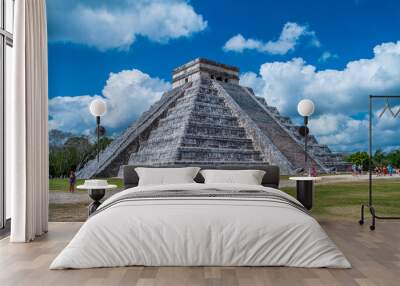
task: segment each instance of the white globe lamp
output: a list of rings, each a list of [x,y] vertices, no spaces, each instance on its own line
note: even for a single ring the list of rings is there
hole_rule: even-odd
[[[311,100],[307,99],[302,99],[298,104],[297,109],[299,114],[304,117],[307,117],[312,115],[315,109],[314,103]]]
[[[107,106],[105,101],[101,99],[94,99],[90,104],[89,106],[90,112],[93,116],[98,117],[103,116],[107,111]]]

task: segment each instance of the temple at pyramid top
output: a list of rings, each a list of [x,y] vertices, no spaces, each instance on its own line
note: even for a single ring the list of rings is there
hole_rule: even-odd
[[[298,134],[299,128],[287,117],[281,115],[276,108],[270,105],[262,98],[255,96],[252,90],[239,84],[239,68],[200,58],[198,58],[173,70],[173,89],[167,92],[106,148],[100,154],[100,159],[87,162],[76,174],[81,178],[118,176],[122,165],[130,164],[145,166],[198,166],[203,168],[228,165],[254,167],[267,164],[278,165],[282,174],[292,174],[304,167],[304,138]],[[314,136],[309,135],[308,166],[314,166],[321,172],[328,172],[333,169],[341,170],[348,165],[325,145],[319,144]]]
[[[197,58],[173,70],[172,78],[173,80],[173,88],[175,88],[183,85],[186,83],[195,81],[201,78],[207,78],[223,82],[235,84],[239,84],[239,68],[215,62],[207,59],[201,58]]]

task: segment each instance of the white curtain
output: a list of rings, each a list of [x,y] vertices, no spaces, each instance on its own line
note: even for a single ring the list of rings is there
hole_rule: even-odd
[[[11,191],[11,231],[10,242],[27,242],[47,232],[48,227],[48,111],[47,107],[48,99],[47,34],[46,11],[45,0],[16,0],[15,6],[14,55],[13,92],[10,104],[11,108],[6,115],[8,141],[6,163],[9,169],[9,184]]]

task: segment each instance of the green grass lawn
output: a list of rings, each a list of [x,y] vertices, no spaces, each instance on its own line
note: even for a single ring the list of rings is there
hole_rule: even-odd
[[[315,197],[312,214],[318,218],[329,219],[347,219],[351,220],[358,219],[360,214],[360,204],[368,202],[368,181],[363,182],[350,182],[330,184],[317,184],[315,187]],[[381,180],[374,180],[373,204],[376,208],[378,214],[383,215],[400,215],[400,179]],[[281,189],[295,197],[295,187],[289,187]]]
[[[362,182],[346,182],[327,184],[317,184],[315,187],[315,197],[312,215],[320,219],[358,220],[361,203],[367,203],[368,197],[368,181]],[[373,202],[379,215],[393,215],[400,216],[400,179],[380,180],[374,180],[374,191]],[[59,204],[55,206],[50,205],[50,213],[54,212],[55,216],[55,220],[69,220],[67,216],[72,213],[79,214],[78,217],[82,216],[83,221],[86,216],[86,204]],[[51,179],[49,183],[51,192],[64,192],[68,191],[68,179]],[[114,178],[107,179],[110,184],[115,184],[119,187],[123,187],[122,179]],[[295,197],[295,187],[287,187],[281,189]],[[82,184],[84,180],[78,180],[78,184]],[[75,220],[72,216],[71,220]]]
[[[68,179],[55,178],[49,180],[49,190],[52,191],[68,191],[69,189],[69,184]],[[124,187],[123,186],[123,180],[118,178],[108,178],[107,180],[109,184],[114,184],[118,186],[118,188]],[[80,185],[84,183],[84,180],[78,179],[76,185]],[[80,191],[84,191],[86,190],[82,190]]]

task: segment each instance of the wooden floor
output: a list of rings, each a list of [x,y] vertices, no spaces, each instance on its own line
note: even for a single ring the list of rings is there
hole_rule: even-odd
[[[368,226],[359,226],[356,222],[320,222],[324,228],[351,262],[354,268],[348,270],[332,269],[310,269],[279,267],[135,267],[92,269],[86,270],[48,270],[48,266],[81,226],[81,223],[50,223],[50,231],[46,236],[34,242],[27,244],[10,244],[7,237],[0,241],[0,285],[5,286],[30,285],[48,285],[57,286],[66,285],[70,286],[79,285],[165,285],[169,286],[192,285],[290,285],[400,285],[400,223],[379,221],[375,232],[369,231]]]

